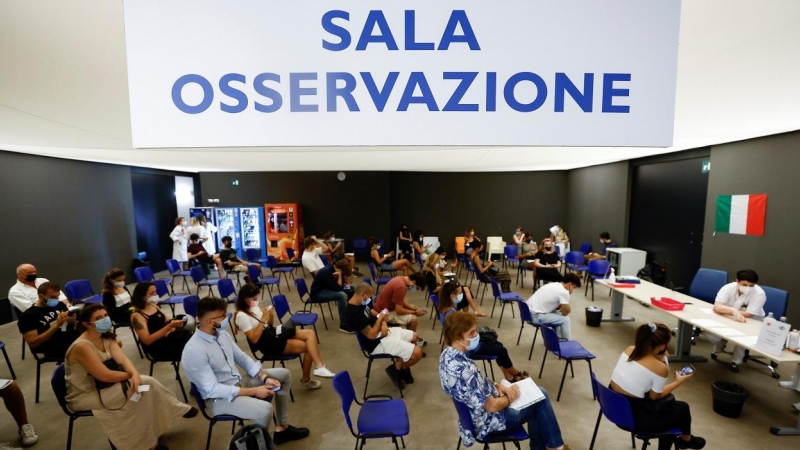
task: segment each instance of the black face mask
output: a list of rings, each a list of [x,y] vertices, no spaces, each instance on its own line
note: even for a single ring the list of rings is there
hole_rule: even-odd
[[[25,281],[30,282],[35,282],[35,281],[38,277],[38,275],[36,274],[30,274],[25,277]]]
[[[665,349],[662,350],[657,353],[659,356],[663,356],[667,351],[666,347]]]

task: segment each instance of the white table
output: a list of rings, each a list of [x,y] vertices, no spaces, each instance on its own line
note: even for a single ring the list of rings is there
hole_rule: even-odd
[[[737,322],[726,316],[704,312],[710,308],[714,308],[712,304],[643,280],[632,288],[613,287],[604,280],[594,281],[612,289],[611,317],[603,320],[611,322],[632,321],[636,319],[623,317],[625,295],[642,303],[651,303],[651,298],[667,297],[684,303],[684,309],[680,311],[670,311],[652,306],[678,319],[678,327],[676,347],[676,354],[670,356],[670,361],[689,362],[707,361],[706,357],[691,355],[693,327],[703,328],[704,332],[719,336],[754,353],[763,355],[777,363],[797,363],[794,379],[795,384],[800,383],[800,354],[785,350],[779,355],[768,354],[756,347],[753,338],[758,336],[761,328],[761,321],[749,320],[744,323]],[[721,323],[727,328],[734,329],[746,334],[744,336],[729,336],[716,332],[714,328],[704,326],[703,321],[711,319]],[[773,427],[769,432],[779,435],[800,435],[800,417],[796,427]]]

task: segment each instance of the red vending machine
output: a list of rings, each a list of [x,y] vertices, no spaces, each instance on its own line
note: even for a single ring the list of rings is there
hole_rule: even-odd
[[[293,248],[295,257],[299,259],[302,247],[304,236],[303,217],[300,205],[296,204],[264,204],[264,210],[266,225],[268,246],[267,247],[268,254],[273,256],[279,261],[289,261],[286,248]]]

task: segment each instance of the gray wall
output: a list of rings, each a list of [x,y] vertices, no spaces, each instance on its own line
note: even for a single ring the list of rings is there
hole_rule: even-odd
[[[800,251],[800,241],[798,237],[800,214],[800,178],[797,172],[800,167],[800,131],[785,134],[716,146],[711,149],[711,169],[708,193],[702,266],[728,271],[732,281],[737,270],[747,268],[755,269],[759,274],[761,284],[788,290],[790,294],[787,318],[796,327],[800,326],[800,283],[796,261]],[[768,194],[765,235],[761,237],[736,235],[721,233],[713,234],[717,196],[731,194],[753,194],[764,193]]]
[[[567,215],[566,222],[561,225],[569,235],[573,250],[577,250],[580,243],[586,241],[590,242],[595,250],[599,247],[598,233],[606,230],[620,246],[626,245],[627,239],[630,176],[629,163],[625,161],[616,163],[573,170],[568,172],[566,194]]]
[[[97,293],[100,288],[100,280],[106,271],[114,267],[120,267],[129,272],[129,282],[134,279],[130,270],[135,252],[135,230],[130,172],[129,167],[43,157],[0,151],[0,187],[3,194],[0,198],[0,209],[3,215],[3,237],[0,241],[0,272],[3,281],[0,285],[0,296],[5,297],[8,289],[15,283],[15,268],[21,263],[31,263],[36,266],[40,275],[62,285],[71,279],[89,278]]]

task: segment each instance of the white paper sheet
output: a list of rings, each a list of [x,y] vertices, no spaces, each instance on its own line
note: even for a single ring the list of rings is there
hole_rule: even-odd
[[[747,336],[737,339],[740,341],[744,344],[746,345],[755,346],[757,342],[758,338],[758,336]]]
[[[539,402],[545,398],[544,394],[531,378],[526,378],[513,384],[517,386],[520,392],[520,396],[512,403],[508,406],[515,409],[520,410],[532,404]],[[506,387],[512,386],[513,385],[506,380],[502,380],[500,384]]]
[[[713,314],[713,308],[699,308],[701,312],[706,313],[704,314],[709,314],[709,315]]]
[[[725,327],[725,325],[715,320],[709,319],[697,319],[693,321],[696,326],[704,329],[709,328],[720,328]]]
[[[713,328],[713,333],[726,337],[735,337],[746,336],[745,333],[735,329],[727,327],[723,327],[721,328]]]

